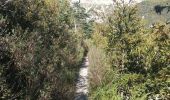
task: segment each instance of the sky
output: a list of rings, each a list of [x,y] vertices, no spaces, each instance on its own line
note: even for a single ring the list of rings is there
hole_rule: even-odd
[[[81,0],[81,3],[88,3],[101,4],[112,4],[112,1],[114,0]],[[140,2],[144,0],[142,0],[135,0],[133,1]],[[72,0],[72,2],[75,2],[80,0]],[[125,0],[127,2],[130,0]]]

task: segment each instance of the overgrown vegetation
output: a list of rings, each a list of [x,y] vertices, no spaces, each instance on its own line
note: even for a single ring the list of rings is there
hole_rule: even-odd
[[[1,5],[0,12],[0,62],[0,99],[9,100],[9,99],[26,100],[60,100],[73,99],[75,88],[74,90],[76,75],[78,71],[79,65],[83,56],[83,49],[81,45],[82,35],[75,34],[74,23],[74,11],[67,0],[13,0],[5,5]]]
[[[95,100],[146,100],[160,98],[158,99],[166,100],[170,99],[170,67],[170,38],[169,34],[170,30],[169,26],[165,24],[161,24],[157,23],[152,28],[144,27],[146,25],[142,25],[142,21],[137,14],[137,8],[133,3],[133,5],[115,1],[115,6],[113,16],[108,17],[108,22],[104,23],[105,29],[103,37],[107,37],[107,46],[105,46],[108,61],[102,60],[102,59],[94,64],[98,68],[99,63],[105,63],[109,61],[108,65],[103,65],[103,69],[107,69],[109,64],[111,67],[106,75],[102,75],[99,79],[102,78],[103,80],[101,84],[94,88],[92,87],[96,85],[91,86],[91,93],[90,99]],[[93,80],[98,79],[97,77]],[[96,82],[99,83],[101,82]]]
[[[6,0],[2,0],[0,3],[0,99],[5,100],[73,100],[75,91],[76,74],[78,73],[80,64],[83,57],[87,55],[88,50],[89,51],[88,55],[90,64],[89,77],[90,88],[89,99],[92,100],[155,100],[153,99],[170,100],[170,30],[169,23],[162,20],[159,23],[154,20],[150,20],[146,15],[144,20],[139,17],[138,10],[142,10],[134,4],[127,4],[122,0],[118,2],[114,0],[114,8],[112,14],[104,17],[106,17],[103,22],[99,23],[92,21],[84,8],[78,3],[71,6],[68,0],[10,0],[5,4]],[[169,7],[162,4],[156,6],[157,2],[152,0],[154,14],[156,14],[159,9],[162,9],[161,14],[156,17],[152,18],[157,20],[157,17],[165,13],[165,8],[168,12]],[[155,23],[150,27],[146,27],[149,23]],[[147,20],[152,22],[142,22]],[[169,0],[163,0],[166,2]],[[144,2],[140,4],[146,4]]]

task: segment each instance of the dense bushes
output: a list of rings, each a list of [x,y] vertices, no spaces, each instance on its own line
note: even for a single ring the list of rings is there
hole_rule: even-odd
[[[18,99],[35,100],[39,99],[42,100],[47,99],[58,100],[73,99],[76,74],[80,62],[83,55],[83,51],[82,44],[87,51],[88,46],[84,43],[89,43],[89,54],[88,54],[90,62],[90,80],[91,88],[90,99],[103,100],[109,100],[130,99],[135,100],[139,99],[143,100],[153,98],[169,99],[170,89],[170,34],[169,36],[170,28],[165,24],[156,24],[149,28],[146,28],[142,25],[141,20],[137,15],[137,10],[135,5],[128,4],[117,2],[115,2],[114,15],[108,17],[104,23],[97,23],[93,24],[93,21],[87,21],[88,16],[85,12],[85,9],[81,7],[77,2],[73,8],[71,8],[67,0],[15,0],[5,4],[2,0],[0,8],[0,99]],[[90,39],[90,41],[83,42],[84,37]]]
[[[79,35],[75,34],[73,29],[74,27],[74,18],[73,11],[66,0],[19,0],[15,0],[0,8],[0,22],[1,34],[0,51],[0,99],[26,99],[31,100],[40,99],[72,99],[69,97],[74,97],[74,85],[75,77],[78,67],[80,61],[83,55],[83,50],[80,44],[81,39]]]
[[[121,2],[115,2],[114,15],[108,18],[108,23],[103,25],[108,25],[107,31],[105,31],[105,36],[107,36],[108,41],[108,45],[106,48],[106,52],[109,58],[110,64],[112,66],[113,72],[111,70],[104,80],[111,79],[108,81],[104,81],[101,85],[97,87],[92,90],[91,98],[98,100],[122,100],[120,99],[127,100],[131,99],[134,100],[147,100],[150,98],[154,99],[159,98],[167,100],[170,98],[169,96],[170,90],[169,91],[170,79],[170,75],[169,71],[170,63],[170,42],[169,29],[168,25],[164,24],[156,24],[151,28],[147,28],[142,25],[140,17],[137,16],[137,10],[135,5],[127,4]],[[102,66],[106,68],[108,66]]]

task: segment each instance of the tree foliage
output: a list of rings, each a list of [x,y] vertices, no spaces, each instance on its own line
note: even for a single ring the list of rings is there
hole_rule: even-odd
[[[87,13],[85,8],[83,8],[79,2],[75,2],[77,3],[74,3],[73,7],[75,19],[75,22],[76,26],[74,26],[78,29],[77,30],[79,29],[83,34],[83,38],[86,39],[91,38],[91,35],[93,31],[93,20],[90,19],[90,14]]]
[[[170,53],[170,45],[169,26],[165,24],[161,24],[157,23],[153,27],[147,28],[142,25],[141,20],[137,13],[137,9],[136,5],[132,4],[127,4],[124,2],[120,2],[114,1],[114,7],[113,15],[108,17],[107,24],[103,23],[109,27],[105,32],[107,39],[107,43],[106,52],[110,60],[110,65],[112,66],[113,72],[111,71],[109,75],[105,77],[104,83],[93,91],[92,98],[98,100],[104,100],[102,99],[109,100],[111,99],[116,100],[146,100],[158,98],[168,100],[169,98],[169,85],[170,75],[169,70],[170,61],[169,57]]]
[[[74,33],[74,12],[70,6],[68,0],[22,0],[15,0],[11,2],[0,8],[0,26],[1,31],[0,36],[0,74],[0,99],[24,99],[28,100],[45,99],[53,99],[57,100],[62,99],[70,99],[74,94],[74,82],[76,73],[78,69],[79,64],[83,55],[83,50],[80,43],[81,40],[78,35]]]

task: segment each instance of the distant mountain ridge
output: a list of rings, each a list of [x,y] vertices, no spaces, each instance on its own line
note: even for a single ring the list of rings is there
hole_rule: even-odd
[[[91,19],[95,20],[97,22],[103,22],[101,21],[105,18],[104,17],[111,13],[114,7],[113,2],[113,0],[72,0],[72,2],[78,2],[82,5],[81,6],[85,8],[87,13],[89,13],[91,15]],[[136,2],[134,3],[138,3],[144,0],[133,0]],[[129,0],[125,0],[125,2],[129,2]]]
[[[137,3],[138,1],[137,6],[139,10],[139,15],[144,18],[144,20],[147,25],[151,25],[152,23],[161,22],[168,22],[166,21],[170,20],[170,0],[135,0]],[[88,13],[90,14],[92,19],[97,20],[99,22],[101,22],[104,16],[107,16],[107,14],[111,13],[113,8],[114,8],[113,5],[110,0],[106,1],[104,0],[81,0],[80,1],[81,6],[85,8],[87,12]],[[108,1],[106,2],[108,3],[101,3],[101,1],[104,2]],[[75,1],[79,1],[79,0],[73,0]],[[97,3],[98,1],[99,3]]]

